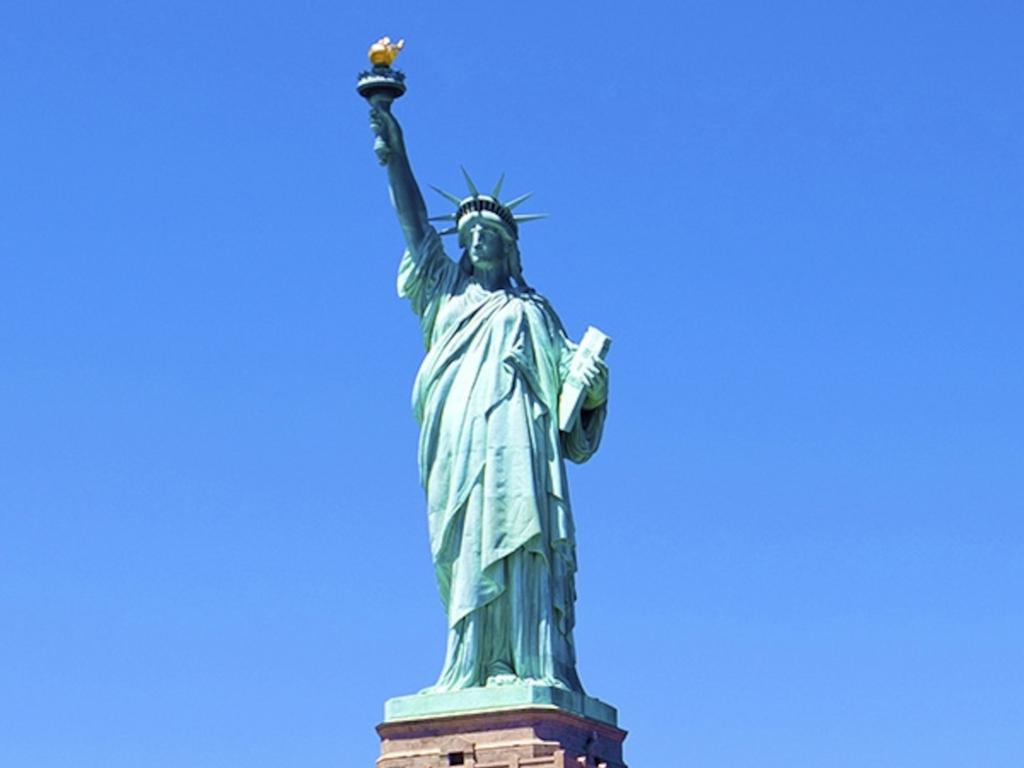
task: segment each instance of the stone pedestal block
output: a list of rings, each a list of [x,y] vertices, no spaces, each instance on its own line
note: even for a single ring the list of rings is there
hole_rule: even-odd
[[[451,765],[469,768],[626,768],[622,756],[622,745],[627,733],[614,726],[553,708],[523,708],[519,709],[432,717],[412,720],[384,722],[377,729],[381,739],[381,755],[377,761],[377,768],[446,768]]]

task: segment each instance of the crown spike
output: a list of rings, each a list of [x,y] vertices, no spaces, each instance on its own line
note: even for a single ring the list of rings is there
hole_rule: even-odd
[[[465,180],[468,188],[471,195],[475,197],[480,194],[473,181],[464,166],[459,165]]]
[[[450,227],[439,231],[439,235],[443,236],[453,234],[458,231],[458,227]]]
[[[517,223],[526,222],[546,218],[549,214],[523,214],[521,215],[517,215],[513,217]]]
[[[456,214],[452,213],[451,214],[447,214],[430,217],[429,216],[428,221],[454,221],[456,218]]]
[[[508,209],[511,210],[525,201],[530,198],[534,194],[530,192],[517,197],[503,205]]]
[[[505,177],[505,172],[502,173],[494,187],[493,191],[491,192],[491,196],[496,200],[498,199]]]
[[[431,184],[430,187],[436,192],[457,206],[461,204],[462,199],[436,186]]]

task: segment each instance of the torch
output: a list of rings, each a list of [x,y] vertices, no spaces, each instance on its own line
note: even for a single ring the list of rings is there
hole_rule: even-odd
[[[404,39],[392,44],[390,37],[383,37],[371,45],[368,54],[373,69],[359,73],[357,90],[370,104],[374,108],[390,112],[391,103],[406,92],[405,75],[391,66],[404,46]],[[374,142],[374,150],[381,165],[386,165],[388,161],[388,148],[384,140],[379,135]]]

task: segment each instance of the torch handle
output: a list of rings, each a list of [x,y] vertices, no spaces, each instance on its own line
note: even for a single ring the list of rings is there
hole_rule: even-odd
[[[393,99],[388,93],[376,93],[369,96],[368,100],[373,108],[390,113]],[[375,139],[373,148],[380,165],[386,166],[390,159],[390,150],[388,145],[382,136],[378,135]]]

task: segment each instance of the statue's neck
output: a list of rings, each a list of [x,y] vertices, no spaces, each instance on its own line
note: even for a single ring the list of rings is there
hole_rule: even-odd
[[[487,269],[474,266],[472,280],[488,291],[493,291],[510,288],[511,284],[508,273],[503,269]]]

